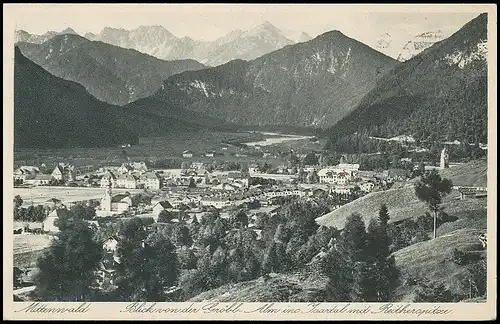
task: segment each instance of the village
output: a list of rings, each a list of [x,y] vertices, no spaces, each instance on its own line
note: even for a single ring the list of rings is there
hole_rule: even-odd
[[[283,203],[292,199],[305,200],[330,199],[332,210],[372,192],[387,190],[395,183],[405,183],[421,165],[415,163],[412,170],[399,168],[377,171],[362,171],[359,164],[341,163],[331,166],[324,164],[321,154],[309,154],[309,159],[316,163],[312,165],[304,164],[307,154],[301,155],[290,152],[288,163],[274,168],[268,165],[242,164],[238,170],[227,171],[199,161],[188,150],[184,155],[185,161],[180,169],[149,169],[144,162],[123,163],[120,167],[104,167],[89,173],[76,171],[74,166],[59,162],[52,171],[40,172],[41,167],[23,165],[14,171],[14,183],[26,190],[32,188],[43,189],[48,195],[59,187],[82,191],[79,198],[52,197],[36,204],[27,197],[17,196],[23,213],[17,213],[14,217],[14,235],[45,235],[52,239],[59,231],[57,220],[75,205],[82,205],[95,210],[95,218],[88,220],[89,226],[100,228],[100,220],[115,221],[133,218],[149,219],[148,230],[155,230],[161,225],[167,223],[179,223],[188,225],[199,221],[208,213],[215,211],[223,218],[229,219],[232,214],[242,210],[248,215],[250,229],[254,232],[258,241],[262,231],[257,224],[258,215],[263,213],[272,217]],[[110,236],[102,240],[103,248],[107,253],[109,260],[102,265],[99,274],[103,282],[112,282],[113,264],[119,261],[117,255],[118,237]],[[449,168],[449,160],[446,147],[441,153],[439,166],[424,166],[425,170]],[[465,188],[463,192],[475,195],[480,188]]]

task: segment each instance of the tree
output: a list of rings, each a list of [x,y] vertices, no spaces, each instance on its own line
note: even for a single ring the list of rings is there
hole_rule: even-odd
[[[87,220],[91,220],[95,217],[96,213],[94,208],[80,204],[75,204],[70,210],[71,214],[75,216],[80,219]]]
[[[395,265],[395,261],[394,256],[390,256],[390,247],[392,243],[388,235],[386,225],[383,223],[381,224],[372,219],[369,224],[367,231],[367,265],[360,270],[367,272],[360,275],[362,282],[357,285],[361,285],[362,301],[390,301],[394,291],[398,283],[399,276],[399,272]],[[365,283],[368,287],[363,286]]]
[[[159,213],[158,218],[158,220],[156,221],[160,222],[167,223],[171,221],[174,217],[173,213],[169,211],[165,210],[163,210]]]
[[[83,220],[76,220],[70,226],[59,232],[58,238],[49,249],[48,252],[38,259],[37,264],[39,271],[35,278],[36,288],[36,294],[44,300],[57,301],[91,301],[94,292],[93,287],[96,280],[95,272],[102,257],[102,246],[93,240],[93,234],[86,224]]]
[[[195,178],[191,177],[190,176],[189,183],[188,187],[191,188],[196,188],[196,184],[194,179]]]
[[[230,220],[230,222],[233,228],[244,228],[248,226],[249,220],[247,215],[244,210],[240,210],[237,212],[232,214]]]
[[[430,282],[423,280],[419,285],[416,291],[415,295],[414,302],[453,302],[453,294],[446,286],[443,282],[432,281]]]
[[[348,218],[337,244],[338,250],[345,260],[349,262],[363,261],[365,257],[366,241],[367,235],[366,237],[365,225],[361,215],[357,213],[353,213]]]
[[[145,229],[144,225],[140,220],[132,219],[126,223],[121,232],[122,239],[119,246],[118,251],[121,263],[118,268],[118,278],[116,282],[118,287],[118,299],[126,301],[166,301],[166,290],[176,283],[179,272],[179,264],[175,251],[175,247],[168,238],[160,234],[155,233],[149,236]]]
[[[179,225],[174,228],[173,235],[173,239],[175,243],[179,246],[190,246],[192,243],[192,239],[190,235],[189,229],[187,226],[179,224]]]
[[[436,239],[437,219],[438,213],[441,209],[440,206],[442,202],[443,197],[450,193],[452,189],[452,182],[447,179],[442,179],[438,172],[434,169],[428,174],[422,177],[415,185],[415,193],[419,200],[426,202],[429,208],[434,215],[433,238]]]
[[[14,210],[16,210],[22,206],[23,202],[23,200],[20,195],[16,195],[13,200],[14,202]]]
[[[318,157],[313,153],[309,153],[304,157],[303,164],[306,165],[317,165],[318,163]]]
[[[380,225],[385,227],[387,225],[390,218],[387,206],[384,204],[382,204],[379,211],[378,220]]]

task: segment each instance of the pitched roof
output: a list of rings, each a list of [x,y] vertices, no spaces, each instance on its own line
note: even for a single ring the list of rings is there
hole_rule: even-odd
[[[171,206],[170,202],[166,201],[161,201],[156,204],[160,204],[163,208],[172,208],[172,204]]]
[[[51,174],[37,174],[34,179],[35,180],[52,180],[52,178],[53,178]]]
[[[129,174],[121,174],[117,176],[117,179],[132,181],[136,181],[137,180],[137,176]]]
[[[125,194],[117,194],[112,197],[111,202],[119,202],[126,198],[129,198],[129,195]]]
[[[59,217],[67,215],[69,212],[69,210],[65,208],[57,208],[48,215],[48,217]]]

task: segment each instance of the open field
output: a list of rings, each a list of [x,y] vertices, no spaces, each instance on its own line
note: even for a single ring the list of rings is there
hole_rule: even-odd
[[[18,235],[14,235],[13,250],[13,265],[22,269],[34,268],[36,266],[36,262],[39,256],[41,256],[44,252],[50,245],[52,241],[51,236],[47,235],[29,235],[22,234]]]
[[[396,264],[401,271],[403,276],[410,275],[425,281],[434,280],[445,283],[449,290],[459,294],[463,289],[460,285],[460,281],[465,277],[467,269],[466,266],[458,265],[451,261],[450,258],[452,251],[455,248],[477,254],[483,258],[486,253],[477,237],[486,230],[475,229],[460,229],[436,238],[436,239],[414,244],[398,251],[394,253]],[[401,301],[412,301],[412,294],[417,286],[400,286],[398,293]]]
[[[409,218],[417,217],[425,214],[428,210],[427,206],[416,197],[413,186],[408,186],[403,188],[371,193],[345,205],[331,212],[316,219],[316,221],[319,225],[332,226],[342,229],[348,217],[355,212],[360,213],[367,225],[371,218],[376,218],[381,205],[386,204],[388,208],[390,216],[390,222],[397,222]],[[444,211],[450,215],[461,212],[473,211],[482,209],[486,209],[487,202],[486,199],[477,199],[471,198],[464,200],[459,200],[459,192],[455,190],[443,200]]]
[[[285,151],[292,149],[297,151],[312,150],[320,150],[323,146],[323,142],[311,142],[309,137],[297,136],[292,140],[281,143],[278,138],[289,137],[279,134],[264,134],[256,132],[240,132],[230,133],[201,131],[194,133],[173,134],[167,137],[156,137],[140,138],[139,144],[124,148],[120,147],[92,148],[46,149],[16,149],[14,153],[14,165],[39,165],[43,163],[50,167],[58,162],[67,162],[79,167],[90,166],[94,169],[104,166],[114,165],[118,166],[129,159],[133,161],[164,161],[170,159],[178,161],[179,166],[183,160],[211,163],[215,161],[248,162],[267,162],[273,165],[283,164],[284,160],[277,158],[264,158],[251,155],[252,151],[259,152],[251,147],[240,153],[249,155],[245,158],[227,154],[241,151],[238,147],[229,145],[226,143],[240,144],[261,141],[268,139],[272,142],[277,140],[277,144],[261,148],[266,149],[279,147],[280,151]],[[182,151],[189,150],[194,154],[193,158],[186,159],[182,157]],[[215,157],[204,157],[203,155],[207,150],[216,152]],[[227,150],[221,150],[224,146]]]
[[[20,195],[23,200],[23,205],[30,205],[32,201],[34,205],[41,204],[52,198],[60,199],[65,204],[67,204],[78,201],[83,201],[93,199],[100,199],[104,194],[104,188],[76,187],[65,187],[41,186],[40,187],[26,188],[13,188],[13,195]],[[142,192],[142,189],[133,189],[115,188],[112,193],[124,193],[128,191],[132,194]]]
[[[189,132],[174,134],[163,137],[156,137],[140,138],[139,144],[124,148],[120,147],[90,148],[48,149],[16,149],[14,153],[14,164],[37,165],[44,161],[48,166],[51,161],[57,161],[65,159],[76,166],[92,164],[98,165],[112,161],[116,161],[121,162],[124,157],[123,151],[125,151],[127,157],[134,160],[171,157],[181,157],[184,150],[191,150],[192,152],[201,154],[207,150],[217,150],[221,148],[224,141],[237,142],[241,143],[251,141],[262,140],[272,135],[265,136],[258,133],[241,132],[235,133],[201,131],[199,132]]]
[[[43,249],[51,244],[52,240],[52,236],[48,235],[34,235],[20,234],[18,235],[14,235],[13,242],[13,251],[14,255]]]
[[[453,183],[454,186],[462,186],[487,187],[487,170],[488,168],[486,159],[472,161],[464,164],[454,166],[448,169],[439,170],[442,177],[450,179]]]
[[[215,289],[204,292],[190,299],[191,302],[228,302],[232,301],[245,302],[301,302],[318,300],[316,298],[321,295],[327,283],[327,279],[309,278],[305,280],[294,275],[276,274],[270,274],[268,279],[261,277],[257,279],[233,284],[228,284]]]

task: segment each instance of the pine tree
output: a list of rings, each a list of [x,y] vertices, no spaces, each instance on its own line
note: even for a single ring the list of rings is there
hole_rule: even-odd
[[[382,204],[379,211],[378,220],[380,225],[385,227],[387,225],[390,218],[386,204]]]
[[[430,173],[420,179],[415,185],[415,193],[419,200],[426,202],[429,208],[434,214],[434,225],[433,238],[436,238],[437,221],[438,211],[439,213],[443,197],[450,193],[452,189],[452,182],[447,179],[442,179],[438,172],[436,170],[432,170]]]

